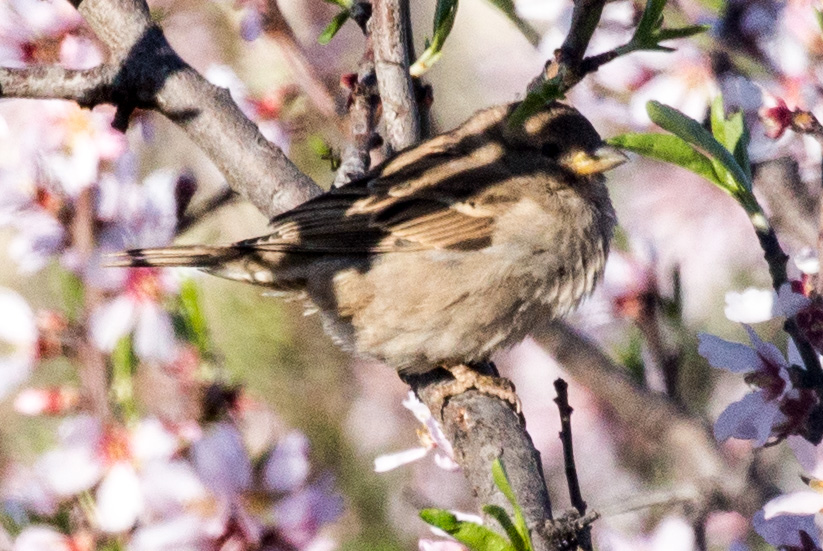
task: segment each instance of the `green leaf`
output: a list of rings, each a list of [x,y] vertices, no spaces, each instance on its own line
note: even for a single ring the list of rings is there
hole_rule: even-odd
[[[483,507],[483,512],[494,518],[502,527],[508,536],[511,543],[516,551],[531,551],[515,526],[505,509],[496,505],[487,505]]]
[[[685,38],[708,31],[711,27],[708,25],[695,25],[685,27],[669,29],[659,29],[654,35],[657,42],[660,42],[673,39]]]
[[[351,0],[324,0],[325,2],[336,5],[347,11],[351,8],[352,4]]]
[[[699,152],[679,137],[669,134],[628,133],[610,138],[606,142],[611,145],[634,152],[641,155],[677,165],[699,175],[717,185],[722,186],[721,180],[716,173],[712,162],[707,156]]]
[[[442,49],[447,38],[453,26],[457,11],[458,5],[458,0],[438,0],[435,12],[433,28],[433,36],[431,40],[424,51],[410,68],[410,75],[419,77],[431,68],[431,67],[442,55]]]
[[[347,10],[346,11],[342,11],[335,16],[329,24],[317,38],[318,43],[324,45],[328,44],[349,18],[351,13]]]
[[[448,511],[440,509],[425,509],[419,512],[421,518],[427,523],[444,531],[473,551],[516,551],[509,542],[499,534],[484,526],[471,522],[458,520],[454,514]]]
[[[493,480],[497,486],[511,504],[514,512],[514,526],[531,549],[530,533],[525,521],[522,510],[510,485],[501,459],[497,458],[492,464],[492,474]]]
[[[736,112],[726,119],[722,95],[718,95],[711,104],[711,120],[712,134],[724,147],[734,155],[735,159],[746,175],[751,183],[751,167],[747,149],[750,137],[741,112]]]
[[[111,382],[110,387],[115,403],[119,408],[124,420],[128,422],[136,420],[138,416],[136,403],[134,395],[134,386],[133,381],[136,371],[137,359],[133,351],[131,335],[126,335],[119,340],[111,354]]]
[[[675,109],[655,101],[649,101],[647,105],[647,111],[652,121],[662,128],[681,138],[690,144],[706,152],[712,159],[715,171],[720,178],[718,185],[723,189],[734,196],[739,197],[749,192],[750,188],[750,183],[745,173],[731,153],[697,122]]]
[[[488,0],[491,4],[502,12],[520,31],[532,45],[537,46],[541,39],[541,35],[524,20],[517,15],[513,0]]]
[[[646,41],[652,34],[655,29],[659,28],[662,23],[662,12],[666,4],[667,0],[648,0],[640,20],[636,28],[632,41],[633,43],[636,39],[641,42]]]
[[[539,88],[528,93],[526,97],[509,117],[508,124],[513,127],[521,125],[532,115],[538,112],[549,102],[557,99],[561,99],[565,96],[560,92],[560,79],[557,77],[541,84]]]
[[[815,8],[814,10],[817,23],[818,27],[822,32],[823,30],[823,10]]]
[[[182,283],[179,296],[181,308],[180,309],[188,336],[194,343],[203,357],[209,356],[211,352],[211,348],[206,320],[202,310],[200,293],[197,285],[193,280],[189,279]]]

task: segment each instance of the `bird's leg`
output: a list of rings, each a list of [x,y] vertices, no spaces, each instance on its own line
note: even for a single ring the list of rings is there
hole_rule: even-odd
[[[441,410],[448,399],[472,389],[480,392],[509,402],[519,415],[521,411],[521,402],[515,391],[513,383],[506,378],[482,373],[470,366],[462,363],[450,366],[445,365],[440,366],[452,375],[453,380],[438,382],[433,399]]]

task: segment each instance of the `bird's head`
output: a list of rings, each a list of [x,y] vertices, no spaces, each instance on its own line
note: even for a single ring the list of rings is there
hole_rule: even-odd
[[[542,155],[556,162],[577,175],[586,176],[600,173],[620,165],[627,161],[627,157],[619,150],[604,143],[590,122],[578,111],[574,108],[558,102],[551,102],[525,120],[522,125],[505,124],[504,137],[513,146],[537,151]],[[512,104],[509,108],[510,114],[519,104]]]

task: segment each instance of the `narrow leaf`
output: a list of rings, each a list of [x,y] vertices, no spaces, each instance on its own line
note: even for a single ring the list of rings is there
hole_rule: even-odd
[[[547,103],[556,99],[561,99],[564,97],[559,88],[560,82],[559,77],[545,82],[536,90],[529,92],[526,97],[510,116],[508,121],[509,125],[515,127],[523,124],[529,117],[542,109]]]
[[[517,14],[513,0],[487,0],[494,6],[502,12],[520,31],[532,45],[537,46],[541,39],[541,35],[536,31],[524,20]]]
[[[647,38],[651,36],[653,31],[658,27],[667,0],[648,0],[640,20],[636,28],[632,41],[634,42],[636,39],[641,42],[646,42]]]
[[[483,512],[494,518],[499,523],[506,533],[513,547],[517,551],[529,551],[529,548],[504,508],[494,505],[487,505],[483,507]]]
[[[318,37],[317,42],[323,45],[327,45],[350,17],[350,11],[342,11],[335,16],[329,24]]]
[[[530,534],[523,515],[522,510],[510,485],[508,479],[502,460],[499,458],[492,463],[492,474],[493,480],[497,486],[511,504],[514,512],[514,526],[521,535],[522,539],[531,547]]]
[[[421,518],[427,523],[444,531],[468,547],[472,551],[516,551],[509,542],[499,534],[482,525],[470,522],[458,520],[453,513],[440,509],[425,509],[419,512]]]
[[[722,95],[718,95],[712,103],[711,108],[711,120],[712,134],[726,149],[734,155],[735,159],[746,175],[751,182],[751,168],[748,154],[749,134],[743,119],[742,113],[738,112],[727,118],[725,114]]]
[[[750,189],[750,185],[746,175],[731,153],[697,122],[675,109],[655,101],[649,101],[647,105],[647,111],[652,121],[662,128],[681,138],[690,144],[706,152],[712,158],[715,169],[721,181],[717,184],[731,194],[738,196]]]
[[[351,0],[323,0],[327,3],[333,4],[338,6],[344,10],[348,11],[351,8],[352,4]]]
[[[433,28],[433,36],[430,42],[428,42],[425,50],[410,68],[410,74],[413,76],[420,76],[430,69],[433,64],[442,56],[442,49],[447,38],[453,26],[457,11],[458,5],[458,0],[438,0],[435,12]]]
[[[674,164],[695,173],[717,185],[722,187],[722,183],[715,171],[709,158],[696,150],[682,139],[670,134],[652,134],[630,133],[613,137],[607,140],[609,144],[647,157]]]
[[[658,42],[674,39],[685,38],[708,31],[711,27],[708,25],[696,25],[670,29],[661,29],[654,33],[655,40]]]

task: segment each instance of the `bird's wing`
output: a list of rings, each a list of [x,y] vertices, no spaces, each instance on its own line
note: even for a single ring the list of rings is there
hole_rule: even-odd
[[[366,177],[311,200],[273,219],[271,235],[239,243],[260,250],[277,251],[341,253],[376,253],[439,249],[477,249],[490,245],[494,220],[493,215],[507,200],[498,194],[490,193],[488,189],[506,179],[506,168],[484,156],[466,156],[442,146],[439,150],[432,148],[423,155],[412,149],[419,158],[398,166],[398,156],[376,169]]]

